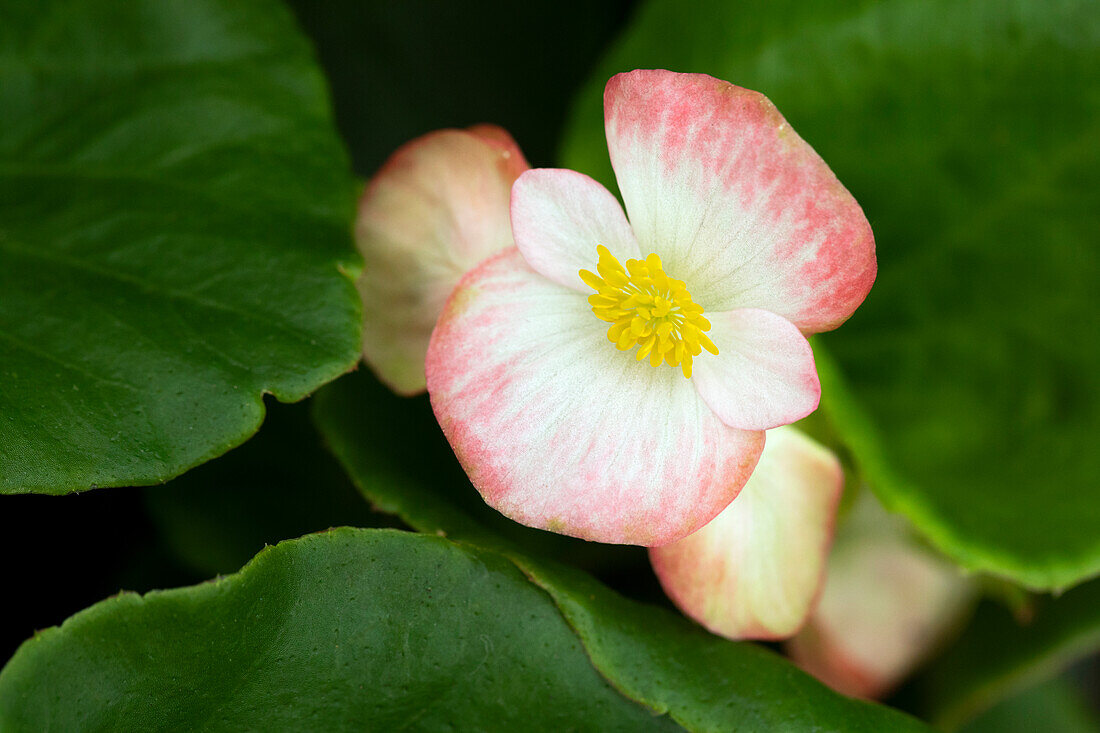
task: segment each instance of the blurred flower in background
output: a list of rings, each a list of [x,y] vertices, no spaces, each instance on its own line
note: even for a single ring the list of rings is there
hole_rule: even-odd
[[[917,542],[903,518],[888,514],[868,490],[864,488],[838,532],[835,545],[829,556],[823,593],[805,628],[787,644],[792,657],[799,665],[841,693],[873,698],[884,696],[958,631],[977,597],[977,585],[956,567]]]
[[[366,265],[357,283],[364,307],[363,357],[383,382],[402,395],[424,391],[424,360],[431,332],[448,296],[463,274],[486,257],[513,244],[507,209],[512,183],[529,165],[515,142],[504,129],[491,125],[478,125],[465,130],[441,130],[419,137],[398,149],[371,180],[360,201],[355,236]]]

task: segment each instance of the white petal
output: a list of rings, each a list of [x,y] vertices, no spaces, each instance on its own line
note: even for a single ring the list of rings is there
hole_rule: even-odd
[[[615,197],[601,185],[587,176],[570,170],[558,169],[533,169],[519,177],[512,190],[511,215],[516,244],[530,266],[549,279],[563,286],[586,293],[592,292],[577,274],[582,269],[594,271],[598,260],[597,245],[605,245],[620,262],[642,256],[621,207]]]
[[[740,309],[707,315],[713,327],[708,334],[719,350],[718,355],[705,354],[696,360],[693,379],[703,399],[726,424],[744,429],[769,429],[797,421],[816,410],[820,397],[820,385],[811,348],[806,339],[794,325],[778,315],[760,309]]]

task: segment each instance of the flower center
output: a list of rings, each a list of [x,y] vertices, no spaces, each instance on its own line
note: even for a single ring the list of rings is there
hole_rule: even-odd
[[[604,245],[598,245],[598,275],[582,268],[579,272],[581,279],[597,292],[588,298],[594,314],[600,319],[612,324],[607,333],[608,339],[624,352],[637,345],[636,360],[641,361],[647,357],[651,366],[657,367],[663,362],[680,367],[685,378],[691,378],[693,357],[699,355],[703,348],[716,355],[719,350],[704,332],[711,328],[710,322],[702,316],[704,309],[693,301],[683,282],[669,277],[664,271],[659,255],[651,253],[644,260],[628,259],[625,269]]]

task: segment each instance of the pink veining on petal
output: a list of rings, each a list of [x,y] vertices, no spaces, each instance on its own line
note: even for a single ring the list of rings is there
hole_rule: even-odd
[[[756,306],[784,316],[807,334],[830,329],[845,321],[866,296],[876,275],[873,235],[860,207],[818,155],[794,131],[765,96],[705,75],[641,69],[612,77],[605,90],[605,120],[611,157],[632,225],[643,249],[651,247],[665,259],[667,271],[688,282],[697,301],[712,311]]]

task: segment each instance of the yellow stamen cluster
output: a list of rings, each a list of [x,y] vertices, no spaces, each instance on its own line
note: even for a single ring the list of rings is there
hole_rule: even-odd
[[[608,339],[623,351],[639,345],[636,358],[639,362],[648,357],[650,365],[656,368],[663,362],[680,367],[685,378],[691,378],[693,357],[699,355],[703,348],[716,355],[719,350],[704,332],[711,328],[710,322],[702,316],[704,309],[693,301],[683,281],[672,279],[664,271],[659,256],[651,253],[644,260],[628,259],[625,269],[604,245],[597,246],[599,260],[597,265],[598,275],[587,270],[579,270],[580,278],[597,292],[588,298],[594,314],[602,320],[612,324],[607,333]]]

